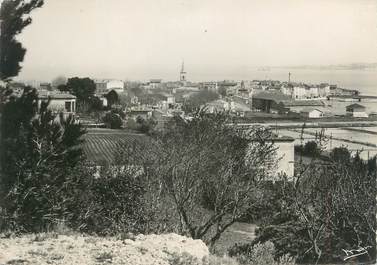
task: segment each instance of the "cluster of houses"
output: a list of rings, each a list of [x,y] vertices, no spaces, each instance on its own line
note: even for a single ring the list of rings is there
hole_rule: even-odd
[[[342,101],[357,101],[358,92],[353,90],[347,90],[339,88],[335,85],[331,85],[323,83],[318,85],[310,85],[299,83],[270,80],[236,81],[229,80],[193,83],[187,80],[187,74],[182,65],[179,81],[164,82],[160,79],[151,79],[138,85],[147,94],[143,97],[157,97],[153,104],[145,104],[137,95],[130,95],[131,99],[126,111],[128,117],[134,119],[138,116],[160,120],[162,124],[175,115],[185,115],[182,109],[184,102],[194,95],[202,91],[208,91],[218,94],[218,99],[206,103],[203,108],[210,113],[227,111],[236,116],[247,117],[260,112],[270,114],[287,115],[287,117],[320,118],[334,115],[328,108],[330,98],[335,97]],[[76,97],[67,93],[60,92],[51,88],[51,83],[39,83],[40,100],[50,99],[50,108],[68,113],[76,113]],[[96,79],[95,83],[96,87],[95,95],[101,100],[103,105],[108,105],[106,96],[111,90],[119,94],[129,95],[129,90],[124,81],[111,79]],[[353,117],[368,117],[365,106],[358,103],[353,103],[345,107],[344,114]],[[13,87],[20,90],[20,83]]]
[[[157,120],[156,129],[163,130],[168,122],[176,115],[189,118],[189,114],[184,112],[183,107],[186,100],[202,91],[209,91],[217,94],[218,98],[203,104],[202,108],[210,113],[226,111],[235,116],[242,117],[251,116],[261,112],[267,114],[288,116],[294,115],[309,119],[320,118],[328,116],[328,100],[332,97],[354,98],[358,95],[356,91],[350,90],[345,90],[329,84],[309,85],[297,83],[266,80],[240,81],[227,80],[195,83],[187,80],[187,73],[182,65],[179,81],[165,82],[161,79],[152,79],[148,81],[139,83],[139,87],[143,90],[144,97],[156,98],[152,101],[144,102],[140,95],[134,95],[123,80],[103,79],[95,81],[96,88],[95,95],[102,100],[103,106],[107,105],[106,95],[111,91],[115,91],[118,95],[123,94],[131,98],[130,103],[125,110],[127,119],[137,120],[139,118]],[[76,114],[76,96],[52,89],[48,83],[41,83],[39,89],[39,104],[44,100],[50,100],[50,108],[57,111],[62,111],[67,114]],[[280,158],[277,172],[285,172],[290,178],[294,174],[294,139],[289,137],[276,136],[269,139],[278,146],[277,153]],[[365,106],[353,102],[345,107],[345,114],[354,117],[368,117]]]

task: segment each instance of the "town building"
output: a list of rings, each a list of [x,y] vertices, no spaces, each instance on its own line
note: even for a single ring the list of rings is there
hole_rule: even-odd
[[[202,82],[200,83],[199,84],[199,88],[202,90],[207,90],[213,92],[218,92],[218,83],[216,82]]]
[[[354,104],[353,104],[346,106],[346,115],[354,117],[368,117],[368,114],[366,112],[366,107],[362,105],[356,103]]]
[[[113,80],[107,79],[105,80],[95,80],[96,90],[96,92],[95,93],[99,95],[108,93],[109,92],[112,90],[113,90],[119,94],[124,92],[124,82],[121,80]]]
[[[54,112],[62,112],[65,114],[75,114],[76,110],[76,96],[72,95],[68,93],[63,93],[55,91],[40,91],[38,95],[38,107],[40,107],[43,100],[44,101],[49,101],[49,103],[48,108]]]
[[[300,111],[300,115],[305,118],[322,118],[324,115],[323,111],[319,109],[315,108],[305,108]]]
[[[145,89],[149,89],[151,90],[158,89],[162,88],[162,79],[151,79],[142,87]]]
[[[132,109],[126,112],[127,119],[128,118],[132,119],[136,121],[138,117],[142,118],[142,119],[146,120],[152,117],[152,110],[150,109]]]

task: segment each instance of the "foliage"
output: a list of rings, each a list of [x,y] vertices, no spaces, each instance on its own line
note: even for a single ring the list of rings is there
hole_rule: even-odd
[[[89,108],[90,112],[100,111],[103,110],[103,104],[99,97],[94,96],[90,98],[90,106]]]
[[[93,172],[88,172],[88,168],[82,168],[82,172],[87,176],[84,179],[86,188],[82,190],[82,194],[76,193],[77,200],[72,211],[74,215],[71,222],[72,226],[81,231],[89,233],[94,233],[102,235],[114,235],[127,232],[140,233],[145,231],[147,221],[145,211],[144,195],[145,191],[141,179],[136,176],[136,172],[134,168],[122,168],[111,166],[101,168],[98,177],[93,177]]]
[[[320,160],[307,165],[301,165],[296,170],[296,175],[293,183],[285,185],[284,192],[279,199],[277,214],[262,226],[255,241],[250,244],[237,248],[236,251],[243,253],[255,244],[261,242],[272,241],[277,249],[276,258],[286,254],[297,256],[299,262],[339,262],[343,256],[341,249],[356,249],[361,246],[365,247],[370,246],[369,255],[361,256],[361,260],[374,260],[376,247],[375,240],[376,221],[375,217],[376,191],[376,169],[374,163],[362,161],[357,155],[348,161],[344,160],[340,164],[337,160],[325,161]],[[346,153],[342,149],[340,154]]]
[[[211,101],[215,100],[219,98],[218,94],[214,92],[206,90],[203,90],[190,97],[189,99],[184,102],[182,109],[187,113],[193,113],[197,111],[205,104]]]
[[[349,163],[351,159],[351,155],[349,151],[346,147],[337,147],[332,150],[331,150],[330,154],[330,158],[334,160],[334,162],[341,163],[343,163],[348,164]]]
[[[115,129],[119,129],[122,127],[123,121],[121,115],[113,111],[109,111],[111,112],[107,112],[103,118],[102,119],[102,120],[106,125],[108,128]]]
[[[80,138],[85,132],[81,125],[77,124],[72,116],[66,118],[61,114],[57,116],[48,109],[48,103],[43,101],[37,113],[37,91],[27,87],[20,98],[12,98],[5,104],[2,117],[2,157],[3,170],[1,177],[1,205],[9,218],[8,223],[18,229],[26,231],[35,231],[49,224],[52,219],[56,219],[64,215],[65,211],[61,192],[69,182],[65,174],[80,161],[83,152],[79,146],[81,142]]]
[[[302,155],[312,157],[317,157],[320,155],[321,151],[321,150],[316,141],[308,141],[303,145],[295,146],[295,151],[301,154]]]
[[[223,232],[236,221],[240,220],[253,203],[261,197],[259,183],[267,177],[267,173],[273,166],[275,151],[273,145],[263,141],[269,133],[258,131],[252,131],[246,134],[242,135],[232,127],[228,126],[229,116],[223,114],[211,115],[200,112],[192,121],[184,121],[177,116],[166,133],[156,135],[154,141],[138,148],[134,147],[126,142],[119,149],[119,155],[118,164],[127,165],[138,165],[147,183],[152,187],[153,192],[158,194],[156,201],[166,198],[173,202],[179,219],[179,233],[187,234],[196,239],[200,238],[212,245],[218,240]]]
[[[233,254],[237,259],[241,265],[295,265],[295,260],[291,257],[289,255],[285,255],[275,261],[275,248],[273,243],[267,240],[264,244],[258,243],[249,248],[246,252],[242,253],[241,255]]]
[[[72,77],[74,78],[69,78],[66,85],[69,90],[69,92],[76,96],[79,102],[80,101],[85,102],[89,102],[90,100],[94,95],[95,89],[96,91],[96,86],[93,80],[87,77],[86,78]]]
[[[155,125],[156,127],[156,122],[155,120],[151,118],[147,119],[143,119],[142,117],[138,116],[136,120],[137,127],[136,128],[139,132],[147,134],[151,134],[153,132]]]
[[[12,77],[17,76],[21,68],[20,64],[23,60],[26,52],[26,50],[16,38],[16,36],[22,32],[25,27],[29,25],[32,21],[31,17],[29,15],[31,11],[42,6],[43,4],[43,0],[33,0],[29,1],[21,0],[6,0],[1,3],[0,14],[1,27],[0,32],[0,45],[1,49],[0,56],[0,80],[6,80]]]

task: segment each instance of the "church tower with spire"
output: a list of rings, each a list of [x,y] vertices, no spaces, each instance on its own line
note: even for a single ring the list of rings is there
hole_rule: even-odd
[[[187,74],[184,69],[184,60],[182,63],[180,74],[180,81],[184,84],[186,84],[187,78],[186,79],[186,74]]]

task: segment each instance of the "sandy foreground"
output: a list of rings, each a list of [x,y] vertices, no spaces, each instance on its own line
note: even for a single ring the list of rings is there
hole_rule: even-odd
[[[159,264],[161,265],[178,264],[184,261],[188,260],[194,264],[202,265],[208,263],[209,251],[205,244],[200,240],[195,240],[174,234],[158,235],[141,235],[137,236],[133,239],[126,239],[122,240],[110,237],[106,238],[76,235],[72,236],[49,234],[38,234],[6,239],[0,239],[0,264],[110,264],[125,264],[140,265]]]

